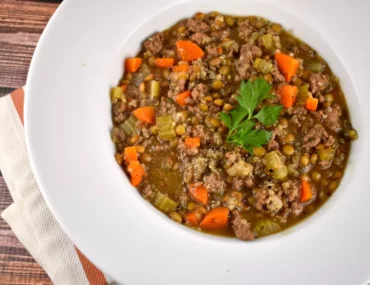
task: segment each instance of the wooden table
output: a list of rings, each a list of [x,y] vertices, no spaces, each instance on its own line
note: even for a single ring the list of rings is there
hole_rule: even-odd
[[[0,96],[4,96],[16,88],[20,87],[25,85],[29,66],[35,47],[45,26],[56,9],[62,1],[52,0],[47,1],[43,0],[0,0]],[[0,284],[8,285],[33,284],[53,284],[44,271],[30,255],[15,236],[10,228],[4,220],[0,216]],[[0,213],[13,202],[10,195],[4,180],[0,172]]]

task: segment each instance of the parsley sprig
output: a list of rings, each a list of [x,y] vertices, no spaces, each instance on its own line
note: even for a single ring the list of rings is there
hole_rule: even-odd
[[[266,105],[256,114],[254,114],[257,106],[265,99],[273,98],[274,96],[269,93],[272,87],[266,80],[259,78],[253,82],[249,81],[246,83],[242,80],[240,88],[240,95],[236,97],[238,104],[237,108],[233,110],[228,114],[224,112],[220,112],[220,118],[230,130],[227,137],[228,142],[240,145],[252,154],[253,152],[253,147],[258,147],[265,144],[270,140],[272,133],[262,129],[254,129],[257,120],[266,126],[267,125],[275,124],[283,106],[277,105],[272,106]]]

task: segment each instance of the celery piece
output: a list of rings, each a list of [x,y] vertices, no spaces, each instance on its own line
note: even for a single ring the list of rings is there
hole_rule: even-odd
[[[162,140],[170,140],[176,137],[176,133],[174,129],[175,128],[169,128],[171,129],[163,130],[158,130],[158,137]]]
[[[158,81],[154,80],[153,79],[150,83],[150,95],[152,99],[157,98],[159,96],[160,90],[160,83]]]
[[[259,70],[263,73],[265,73],[265,74],[270,72],[272,68],[272,63],[267,61],[263,59],[257,58],[254,62],[254,68],[258,69]]]
[[[256,40],[260,37],[260,33],[258,32],[253,32],[249,38],[248,39],[248,43],[252,45],[253,44],[254,44]]]
[[[282,162],[281,158],[277,152],[276,151],[272,151],[265,155],[265,162],[266,160],[265,166],[266,166],[265,170],[266,172],[271,174],[276,180],[282,181],[286,179],[288,174],[288,170],[286,165]]]
[[[281,231],[281,228],[279,224],[275,221],[271,219],[262,219],[257,221],[253,229],[253,231],[256,235],[258,237],[266,236],[277,232]]]
[[[153,203],[156,208],[165,213],[168,213],[174,211],[178,207],[178,203],[175,202],[175,201],[158,191],[155,196],[154,199]]]
[[[317,59],[313,60],[305,60],[303,63],[304,67],[310,71],[314,73],[321,73],[325,68],[325,66]]]
[[[270,50],[274,48],[273,38],[271,34],[266,34],[261,37],[262,39],[263,45],[265,46],[266,50]]]
[[[111,92],[111,99],[112,103],[115,103],[124,96],[123,93],[123,89],[120,87],[114,87]]]
[[[134,133],[136,129],[136,119],[132,116],[131,116],[120,126],[128,136]]]
[[[167,130],[173,127],[173,119],[171,115],[167,115],[165,116],[161,116],[156,118],[156,125],[159,130]]]

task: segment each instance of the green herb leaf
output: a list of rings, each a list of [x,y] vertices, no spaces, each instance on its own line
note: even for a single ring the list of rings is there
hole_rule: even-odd
[[[269,125],[274,124],[276,123],[280,113],[282,109],[282,106],[265,106],[252,118],[255,118],[259,120],[263,125]]]
[[[252,119],[257,119],[264,125],[268,125],[275,124],[283,106],[264,106],[255,116],[254,114],[256,107],[265,99],[275,97],[269,94],[272,87],[266,80],[259,78],[253,82],[249,81],[246,83],[242,80],[240,88],[240,95],[235,98],[239,104],[237,108],[232,111],[228,114],[223,112],[220,113],[219,117],[229,129],[227,140],[229,142],[243,146],[248,152],[253,153],[253,147],[258,147],[268,143],[272,136],[271,132],[261,129],[253,129],[257,123]]]

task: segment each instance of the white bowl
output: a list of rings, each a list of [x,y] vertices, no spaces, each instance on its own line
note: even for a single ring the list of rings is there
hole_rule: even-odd
[[[217,0],[177,1],[67,0],[60,7],[46,28],[35,53],[28,78],[25,114],[27,145],[35,175],[47,202],[59,223],[80,250],[93,262],[116,280],[126,284],[224,284],[239,283],[262,284],[364,284],[370,277],[370,190],[368,178],[370,157],[366,142],[370,140],[368,124],[370,109],[368,72],[370,41],[367,35],[370,19],[367,14],[370,9],[370,1],[353,1],[339,4],[335,1],[293,1]],[[296,226],[279,234],[253,242],[247,242],[202,234],[172,222],[140,197],[114,160],[114,147],[110,138],[111,120],[109,94],[110,87],[116,85],[123,71],[123,58],[134,55],[139,49],[141,41],[157,30],[163,30],[182,18],[191,16],[198,11],[213,11],[241,15],[260,15],[280,23],[316,49],[328,61],[334,72],[340,79],[348,101],[352,122],[359,132],[360,139],[353,144],[346,172],[339,188],[330,200],[313,216]]]

